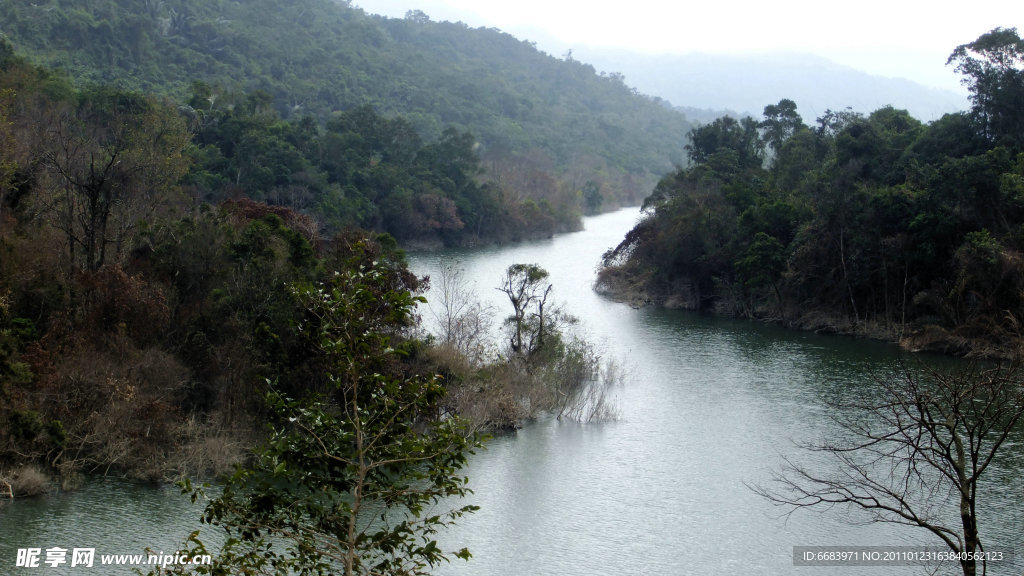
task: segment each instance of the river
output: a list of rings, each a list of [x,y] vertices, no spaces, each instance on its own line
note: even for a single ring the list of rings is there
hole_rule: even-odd
[[[585,231],[509,246],[410,254],[413,271],[436,276],[442,261],[457,260],[483,301],[491,303],[496,318],[507,314],[508,304],[496,289],[505,268],[512,263],[535,263],[549,270],[555,298],[580,320],[577,328],[624,368],[627,380],[613,392],[621,416],[613,422],[582,424],[544,419],[492,439],[465,469],[475,493],[469,499],[481,508],[441,537],[448,547],[468,547],[474,558],[438,567],[437,575],[524,576],[736,574],[754,575],[815,574],[923,574],[921,567],[794,567],[793,551],[796,546],[878,546],[939,544],[919,529],[861,522],[865,518],[838,510],[785,512],[754,493],[750,487],[767,483],[785,456],[811,461],[794,443],[824,439],[835,433],[824,401],[873,392],[874,377],[894,368],[902,356],[894,346],[858,339],[795,332],[764,324],[661,309],[634,309],[599,296],[591,288],[600,255],[623,237],[639,215],[634,208],[585,219]],[[77,546],[96,542],[119,554],[146,546],[166,550],[195,527],[196,509],[173,491],[113,483],[95,484],[79,493],[0,505],[0,574],[12,573],[14,550],[26,546]],[[1024,569],[1024,489],[1020,445],[1015,443],[989,475],[981,505],[983,537],[990,546],[1017,551],[1016,566],[1000,565],[989,573],[1020,575]],[[39,574],[82,573],[42,567]]]

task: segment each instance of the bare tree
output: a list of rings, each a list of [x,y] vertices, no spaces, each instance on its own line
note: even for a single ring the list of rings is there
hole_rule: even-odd
[[[438,282],[434,284],[433,292],[435,296],[434,301],[437,305],[430,308],[441,332],[440,336],[442,341],[462,353],[473,365],[477,365],[484,360],[486,353],[485,339],[489,328],[490,308],[482,304],[474,295],[462,268],[454,260],[441,264]]]
[[[133,94],[101,91],[76,104],[66,104],[56,108],[48,120],[44,163],[51,177],[50,193],[41,210],[51,215],[50,221],[65,235],[70,261],[82,270],[96,271],[108,260],[108,247],[113,246],[118,257],[126,251],[125,243],[138,224],[157,211],[168,199],[169,193],[186,170],[188,162],[184,152],[190,138],[184,124],[167,105]]]
[[[16,142],[10,121],[7,119],[10,106],[10,102],[13,98],[13,91],[9,89],[0,90],[0,221],[2,223],[7,191],[14,174],[16,165],[13,159]]]
[[[920,527],[935,535],[954,553],[963,558],[960,563],[964,575],[987,574],[987,562],[975,560],[985,550],[979,534],[978,516],[979,482],[1024,417],[1024,404],[1019,361],[1007,366],[983,369],[974,365],[963,371],[943,372],[926,367],[919,371],[904,369],[882,382],[882,394],[879,401],[837,405],[834,419],[846,435],[840,441],[804,446],[823,455],[836,467],[820,471],[786,458],[784,468],[774,476],[772,487],[756,486],[754,490],[778,505],[795,509],[839,506],[867,511],[872,521]]]

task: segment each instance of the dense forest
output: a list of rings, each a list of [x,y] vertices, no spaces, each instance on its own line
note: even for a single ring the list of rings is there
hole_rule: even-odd
[[[429,398],[417,398],[418,411],[464,417],[476,428],[510,428],[540,410],[574,411],[573,395],[584,392],[599,361],[586,343],[561,337],[556,306],[528,308],[533,292],[551,293],[541,269],[507,278],[518,287],[516,332],[531,342],[512,350],[484,350],[478,333],[450,330],[434,340],[417,333],[411,307],[425,283],[407,270],[397,240],[466,243],[554,233],[558,205],[514,197],[495,182],[480,183],[473,137],[452,129],[426,144],[405,118],[384,118],[367,106],[332,115],[323,127],[310,118],[282,121],[264,92],[229,94],[196,82],[189,106],[137,92],[104,86],[77,87],[62,74],[29,63],[0,40],[0,488],[19,495],[46,488],[50,476],[73,483],[80,473],[116,473],[151,479],[226,472],[267,435],[268,394],[309,402],[340,392],[327,363],[340,352],[325,352],[309,296],[322,289],[356,301],[336,322],[362,322],[358,334],[381,344],[379,350],[359,349],[358,371],[399,382],[428,382]],[[452,323],[472,324],[453,313]]]
[[[570,57],[556,58],[496,29],[472,29],[460,23],[436,22],[417,11],[400,20],[371,16],[346,2],[323,0],[232,2],[224,0],[98,1],[86,7],[64,0],[36,3],[0,1],[0,33],[34,63],[67,73],[78,85],[101,84],[161,95],[182,103],[195,95],[194,81],[210,86],[210,95],[263,93],[283,120],[300,122],[307,115],[323,126],[335,114],[368,106],[388,120],[401,115],[426,143],[438,141],[448,129],[472,133],[487,175],[509,193],[527,197],[580,194],[589,185],[590,208],[638,204],[661,175],[683,162],[684,136],[691,124],[660,99],[643,96],[624,84],[621,74],[604,74]],[[210,100],[208,105],[226,107],[231,101]]]
[[[12,156],[17,167],[3,199],[12,210],[36,183],[35,176],[55,146],[75,147],[64,152],[64,163],[83,162],[92,145],[109,150],[144,146],[147,130],[173,130],[179,165],[163,186],[182,184],[180,191],[194,204],[249,198],[311,215],[309,234],[331,234],[351,225],[390,233],[401,242],[460,245],[544,236],[579,227],[581,213],[588,206],[595,210],[603,202],[602,188],[591,181],[578,191],[556,184],[552,175],[535,174],[519,188],[512,182],[483,181],[477,143],[471,134],[448,128],[434,141],[427,143],[404,117],[384,118],[367,105],[334,114],[322,125],[311,117],[282,121],[266,92],[226,93],[196,81],[189,102],[179,107],[153,96],[104,86],[74,87],[63,75],[44,69],[33,69],[0,40],[3,61],[0,80],[11,115]],[[139,121],[134,130],[107,135],[110,119],[127,124]],[[144,124],[142,119],[160,118],[159,128]],[[160,152],[166,141],[153,142]]]
[[[601,288],[633,300],[771,319],[809,329],[865,334],[901,340],[908,348],[986,355],[1011,354],[1020,341],[1024,298],[1024,46],[1015,29],[997,29],[955,49],[949,60],[969,86],[973,107],[969,112],[947,115],[927,125],[889,106],[865,116],[849,111],[828,112],[808,127],[790,99],[765,107],[763,120],[723,118],[692,131],[687,149],[692,166],[664,177],[644,204],[646,216],[606,258],[599,282]]]

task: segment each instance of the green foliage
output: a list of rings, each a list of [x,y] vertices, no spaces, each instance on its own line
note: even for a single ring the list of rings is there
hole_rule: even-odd
[[[252,465],[239,469],[205,511],[204,521],[224,529],[227,539],[209,573],[424,574],[449,557],[437,544],[434,533],[477,508],[468,504],[439,513],[434,508],[469,493],[465,478],[457,474],[479,442],[468,435],[458,418],[437,419],[437,407],[445,389],[437,376],[395,376],[386,371],[398,349],[396,332],[411,321],[414,304],[421,299],[391,287],[392,272],[379,263],[366,267],[341,271],[320,286],[296,288],[296,297],[308,314],[303,329],[324,356],[331,386],[328,396],[292,400],[274,391],[267,395],[273,430]],[[453,555],[466,559],[470,555],[464,548]]]
[[[338,114],[326,129],[308,116],[282,122],[267,92],[235,93],[196,82],[190,110],[139,93],[102,86],[76,90],[59,77],[6,55],[0,80],[4,117],[0,123],[0,157],[5,169],[0,206],[0,465],[44,463],[56,474],[113,470],[148,479],[223,471],[263,434],[257,427],[267,415],[265,381],[273,381],[279,394],[305,402],[319,393],[333,399],[328,356],[311,336],[308,314],[288,287],[319,285],[330,270],[386,269],[374,311],[382,313],[388,290],[401,294],[418,287],[391,235],[346,229],[330,238],[307,211],[336,216],[334,230],[352,222],[394,232],[404,240],[428,237],[459,242],[464,218],[476,226],[473,239],[514,222],[494,189],[477,181],[477,142],[467,133],[451,130],[425,144],[406,120],[382,117],[369,108]],[[403,381],[405,357],[381,350],[378,372]],[[78,31],[88,35],[95,14],[76,14]],[[427,377],[421,388],[435,396],[440,385]]]
[[[33,411],[14,411],[9,415],[8,419],[11,437],[16,441],[23,442],[30,442],[35,440],[44,430],[44,425],[42,419],[38,413]]]
[[[0,401],[9,407],[11,395],[15,389],[27,386],[32,382],[33,374],[29,365],[19,359],[19,353],[24,346],[35,338],[35,330],[32,322],[24,318],[10,318],[10,296],[6,293],[0,291]],[[0,408],[0,415],[5,410]]]
[[[1018,152],[1024,150],[1024,70],[1024,41],[1018,35],[1016,28],[997,28],[982,35],[973,42],[958,46],[950,56],[946,64],[956,63],[956,70],[967,77],[963,81],[969,88],[973,105],[972,113],[982,134],[992,143],[1009,147]]]
[[[547,271],[535,264],[513,264],[506,269],[505,276],[498,290],[506,294],[513,308],[513,314],[505,321],[509,329],[509,350],[514,356],[528,360],[544,350],[546,341],[550,344],[551,336],[557,334],[557,330],[551,325],[556,323],[556,314],[550,309],[544,310],[553,287],[544,281],[550,276]]]
[[[763,160],[763,151],[764,145],[757,131],[758,124],[748,117],[738,121],[728,115],[714,121],[708,125],[695,128],[689,135],[690,143],[685,146],[691,162],[702,164],[715,164],[716,157],[729,156],[724,162],[738,169],[759,166]]]
[[[523,157],[540,149],[561,176],[580,171],[615,188],[620,201],[636,201],[654,178],[684,161],[679,137],[690,127],[684,117],[659,100],[641,96],[623,83],[621,74],[599,74],[593,67],[571,59],[562,60],[538,51],[534,45],[491,28],[472,29],[463,24],[418,18],[390,19],[370,16],[348,3],[331,0],[303,0],[286,4],[264,0],[241,3],[224,0],[170,0],[163,2],[98,0],[85,7],[67,0],[56,0],[40,5],[9,1],[0,3],[0,21],[14,46],[37,63],[67,71],[77,82],[109,83],[187,101],[195,83],[206,88],[190,100],[199,117],[225,93],[263,92],[268,98],[254,104],[266,111],[273,106],[282,117],[292,121],[308,115],[324,123],[337,111],[350,111],[369,105],[388,118],[401,114],[426,141],[438,140],[447,126],[476,135],[484,157]],[[254,142],[254,153],[274,161],[271,143]],[[261,180],[280,174],[276,166],[265,174],[249,174]],[[631,179],[643,182],[639,190],[632,189]]]
[[[758,232],[742,258],[736,262],[737,275],[745,285],[751,287],[759,287],[775,283],[784,269],[786,260],[785,246],[778,239],[763,232]]]
[[[688,126],[682,116],[627,89],[619,76],[605,77],[577,61],[559,61],[496,31],[425,21],[370,18],[358,10],[326,0],[303,0],[295,10],[272,3],[258,7],[214,0],[186,0],[152,5],[106,0],[87,9],[59,1],[41,8],[0,3],[15,45],[37,62],[51,63],[79,82],[108,81],[128,88],[72,88],[64,77],[33,68],[10,51],[0,89],[5,99],[16,99],[19,126],[50,126],[39,135],[18,134],[19,141],[32,146],[41,135],[49,150],[20,150],[24,171],[0,154],[0,185],[0,206],[15,204],[34,182],[40,165],[48,168],[51,190],[72,191],[44,202],[52,222],[63,223],[68,255],[82,269],[93,271],[109,260],[106,248],[124,249],[148,215],[167,206],[159,201],[148,214],[136,202],[135,189],[149,187],[161,201],[182,176],[191,197],[214,204],[241,196],[311,214],[330,234],[350,225],[389,233],[401,241],[460,245],[543,236],[579,228],[581,211],[637,202],[652,177],[682,162],[678,137]],[[140,91],[165,94],[189,103],[176,112]],[[595,182],[585,201],[577,182]],[[189,143],[180,139],[186,122],[195,135]],[[66,37],[85,43],[69,52]],[[149,143],[140,132],[161,136]],[[416,98],[403,97],[415,85]]]
[[[7,427],[7,436],[6,440],[14,444],[14,448],[25,454],[37,450],[50,456],[63,450],[65,446],[67,439],[62,423],[58,420],[46,421],[42,415],[32,410],[11,410],[5,416]],[[5,451],[11,448],[4,446]]]
[[[1015,319],[1024,318],[1024,231],[1020,181],[1022,161],[1010,108],[999,108],[1017,97],[1021,51],[1015,30],[998,29],[956,50],[953,57],[975,96],[972,114],[948,115],[926,126],[901,110],[885,107],[865,116],[847,111],[827,111],[812,129],[803,125],[790,100],[766,107],[764,121],[724,119],[693,131],[687,149],[695,165],[663,178],[643,206],[649,215],[606,257],[603,278],[634,278],[650,294],[681,297],[689,289],[685,305],[774,318],[817,327],[822,316],[853,331],[865,323],[897,336],[932,323],[970,339],[978,353],[1005,353],[1019,333]],[[766,145],[775,153],[769,165],[761,164],[759,152]]]
[[[349,226],[385,231],[402,242],[435,241],[460,245],[482,240],[505,240],[517,233],[538,229],[553,231],[557,225],[571,228],[577,221],[576,198],[543,198],[543,208],[532,200],[518,204],[495,191],[495,184],[479,184],[480,160],[476,151],[478,144],[472,135],[449,128],[435,142],[425,143],[410,123],[402,117],[386,118],[367,106],[332,115],[322,131],[310,117],[288,122],[281,121],[273,111],[255,112],[258,107],[250,104],[230,105],[228,95],[220,95],[219,104],[204,108],[192,152],[198,167],[187,177],[199,197],[216,202],[240,194],[313,214],[332,233]],[[208,87],[197,84],[194,100],[208,102]]]
[[[587,214],[595,214],[600,213],[604,198],[599,184],[593,181],[588,181],[583,188],[583,201],[584,209]]]
[[[794,134],[801,129],[806,128],[798,112],[796,103],[788,99],[781,99],[778,104],[766,106],[763,112],[764,120],[759,123],[759,127],[764,131],[763,137],[767,146],[777,153],[783,144]]]

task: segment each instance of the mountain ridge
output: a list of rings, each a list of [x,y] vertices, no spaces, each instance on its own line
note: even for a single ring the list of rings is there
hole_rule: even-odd
[[[308,115],[324,120],[334,113],[369,105],[385,116],[404,116],[427,140],[438,138],[447,127],[471,132],[481,144],[481,152],[526,157],[539,151],[561,176],[575,181],[599,180],[627,190],[621,197],[637,203],[659,177],[683,161],[685,137],[691,126],[685,117],[654,98],[642,96],[612,77],[600,75],[590,65],[550,56],[529,43],[492,28],[472,28],[462,23],[436,22],[420,12],[401,19],[374,16],[344,0],[297,0],[286,5],[268,0],[252,0],[244,5],[226,0],[168,0],[142,3],[125,0],[96,0],[86,8],[69,0],[47,0],[31,5],[7,0],[0,2],[0,33],[36,64],[62,70],[79,83],[107,83],[187,100],[195,80],[243,92],[258,90],[269,94],[283,119]]]
[[[967,91],[936,87],[950,83],[941,79],[945,56],[940,53],[935,62],[931,53],[899,54],[910,59],[901,69],[929,70],[930,85],[896,73],[880,74],[842,62],[887,57],[881,48],[838,57],[795,50],[725,53],[700,52],[676,53],[650,53],[615,47],[597,46],[564,41],[535,25],[513,25],[507,28],[480,15],[456,9],[441,0],[361,0],[367,11],[399,18],[411,9],[455,22],[463,18],[479,24],[498,26],[517,37],[525,39],[550,54],[567,55],[609,75],[622,75],[626,84],[645,94],[666,100],[693,120],[708,122],[724,114],[759,117],[764,107],[785,98],[796,101],[807,118],[819,117],[827,110],[852,109],[865,115],[885,106],[908,110],[915,117],[924,121],[936,120],[944,114],[967,110]],[[674,68],[682,71],[670,76],[664,72]],[[946,67],[950,79],[955,73]]]

